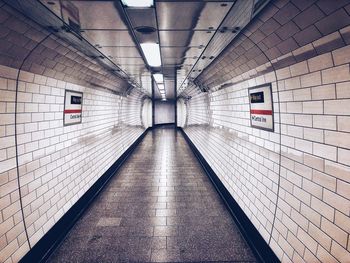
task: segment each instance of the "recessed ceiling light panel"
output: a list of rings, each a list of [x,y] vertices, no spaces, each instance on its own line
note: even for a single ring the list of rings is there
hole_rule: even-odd
[[[141,43],[140,45],[143,52],[146,58],[147,62],[149,66],[157,67],[161,66],[161,61],[159,44],[155,43]]]
[[[122,0],[122,2],[125,6],[130,7],[141,7],[139,8],[146,7],[152,7],[154,5],[153,0]]]
[[[163,83],[164,82],[163,79],[163,74],[157,73],[155,74],[153,74],[153,76],[154,80],[158,83]]]

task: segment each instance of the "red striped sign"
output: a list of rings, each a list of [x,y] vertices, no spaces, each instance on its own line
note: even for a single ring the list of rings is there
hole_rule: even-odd
[[[266,115],[272,115],[272,110],[251,110],[251,112],[250,110],[251,114],[255,114]]]
[[[65,115],[66,114],[79,113],[80,113],[83,111],[79,109],[71,109],[69,110],[64,110]]]

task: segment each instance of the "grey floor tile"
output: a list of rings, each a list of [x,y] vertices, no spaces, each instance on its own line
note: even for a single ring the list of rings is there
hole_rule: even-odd
[[[151,258],[151,262],[182,262],[184,261],[181,255],[181,253],[180,249],[176,249],[170,248],[171,249],[166,249],[152,250]]]
[[[204,262],[257,262],[233,221],[227,209],[180,133],[168,128],[154,130],[148,134],[130,157],[72,229],[63,242],[49,258],[48,262]]]

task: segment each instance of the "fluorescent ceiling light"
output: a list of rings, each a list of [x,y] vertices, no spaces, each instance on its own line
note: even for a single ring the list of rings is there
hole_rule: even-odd
[[[129,7],[150,7],[154,5],[153,0],[122,0],[123,4]]]
[[[161,66],[161,62],[160,53],[159,44],[155,43],[141,43],[140,45],[143,52],[146,58],[147,62],[149,66],[157,67]]]
[[[153,76],[156,82],[159,83],[163,83],[163,74],[157,73],[155,74],[153,74]]]

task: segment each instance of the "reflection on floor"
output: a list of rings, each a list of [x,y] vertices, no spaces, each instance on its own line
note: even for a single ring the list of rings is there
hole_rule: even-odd
[[[48,262],[233,262],[256,262],[255,257],[241,236],[229,213],[223,203],[180,133],[172,128],[159,128],[148,133],[142,142],[117,174],[89,209],[74,227],[61,245],[50,258]]]

